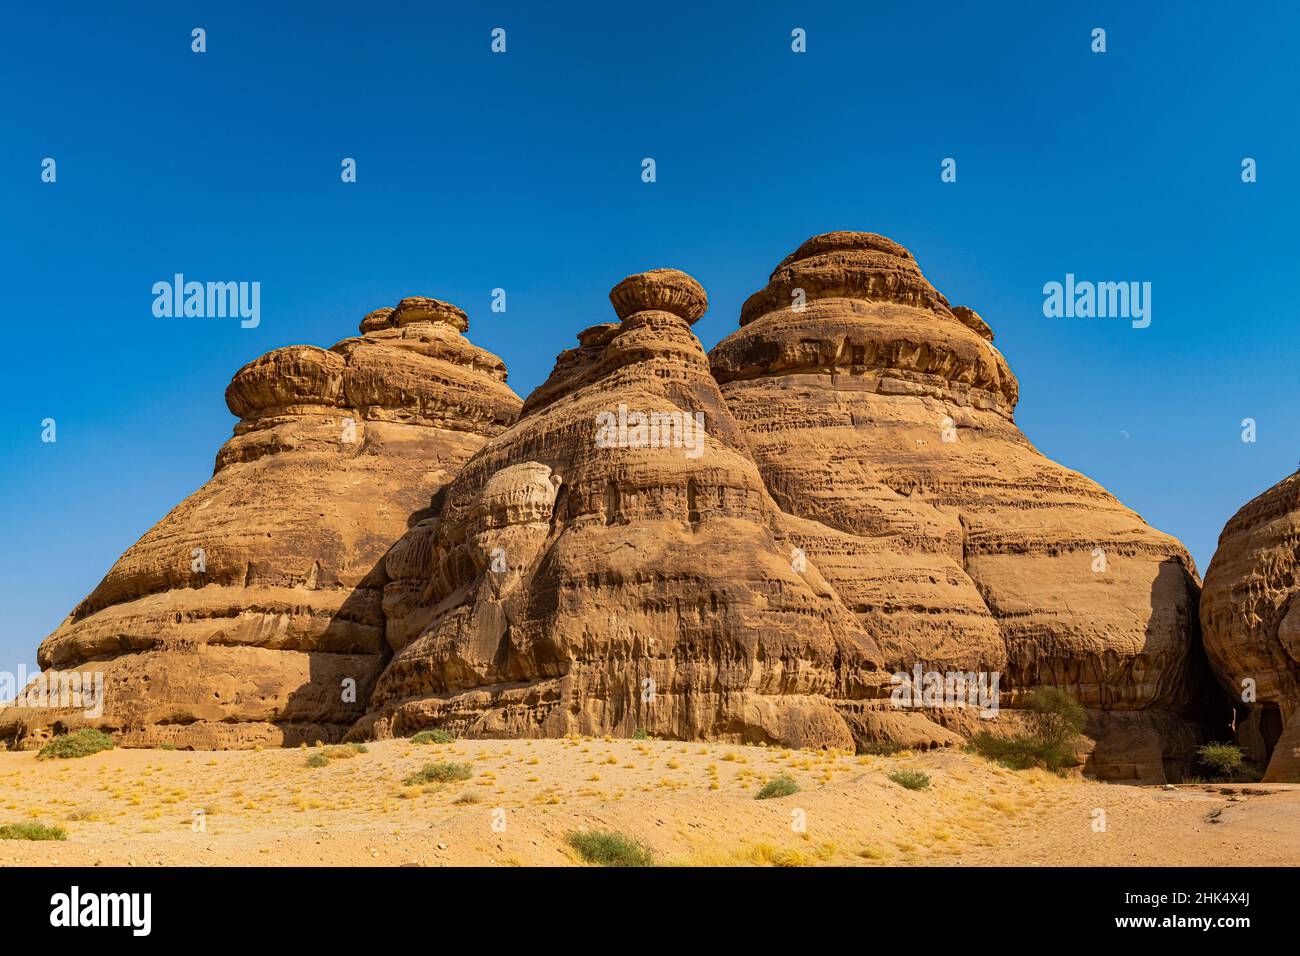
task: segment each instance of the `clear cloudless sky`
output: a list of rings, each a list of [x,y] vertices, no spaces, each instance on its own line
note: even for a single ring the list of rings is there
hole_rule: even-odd
[[[449,299],[470,313],[472,341],[502,356],[521,397],[541,382],[580,328],[613,317],[606,293],[624,275],[660,265],[686,269],[706,286],[712,307],[695,329],[707,348],[736,328],[740,305],[779,260],[810,235],[835,229],[879,231],[905,244],[947,298],[983,314],[1022,386],[1017,422],[1043,453],[1096,479],[1152,524],[1183,539],[1204,572],[1226,518],[1297,466],[1300,357],[1295,353],[1299,15],[1292,3],[924,3],[895,0],[801,3],[51,3],[6,4],[0,16],[0,291],[7,341],[0,453],[0,670],[34,665],[35,647],[144,531],[206,480],[234,422],[222,398],[233,371],[266,350],[299,342],[327,346],[353,333],[363,313],[416,293]],[[179,272],[192,279],[261,282],[261,327],[243,330],[236,319],[155,319],[151,286]],[[1082,279],[1152,282],[1152,323],[1043,317],[1043,285],[1070,272]],[[1241,182],[1242,158],[1258,160],[1258,183]],[[357,159],[358,182],[340,182],[342,158]],[[507,30],[507,53],[490,52],[492,28]],[[957,159],[957,183],[940,182],[943,158]],[[207,30],[207,53],[191,53],[192,28]],[[657,183],[641,182],[642,158],[657,160]],[[489,310],[495,287],[507,289],[508,312]],[[1093,27],[1107,30],[1107,52],[1091,53]],[[807,53],[791,52],[793,28],[807,30]],[[41,182],[43,158],[57,160],[57,183]],[[45,417],[57,420],[57,443],[40,441]],[[1240,440],[1245,417],[1257,420],[1258,442]]]

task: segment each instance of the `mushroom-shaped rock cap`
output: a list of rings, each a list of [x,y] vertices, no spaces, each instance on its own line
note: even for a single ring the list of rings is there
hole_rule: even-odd
[[[907,249],[895,241],[877,233],[848,231],[835,231],[815,236],[805,241],[796,251],[785,258],[777,267],[774,273],[790,263],[829,253],[858,252],[872,252],[881,253],[903,260],[912,260],[913,258]]]
[[[392,319],[395,309],[389,307],[385,307],[370,312],[361,320],[359,331],[364,334],[381,329],[392,327],[394,323]]]
[[[657,310],[675,315],[692,324],[705,314],[708,305],[707,294],[699,282],[680,270],[660,268],[629,276],[616,285],[610,292],[610,299],[620,320],[642,311]]]
[[[421,321],[447,325],[459,332],[467,332],[469,325],[468,318],[465,312],[453,304],[429,297],[415,296],[402,299],[392,314],[392,323],[398,327]]]
[[[843,298],[879,303],[886,302],[927,310],[947,318],[953,318],[949,303],[925,278],[912,254],[899,243],[876,233],[839,231],[813,236],[780,262],[771,274],[768,284],[749,298],[742,307],[740,324],[744,326],[771,312],[788,308],[795,299],[800,297],[809,302],[822,299]]]
[[[312,346],[296,345],[272,350],[244,366],[235,373],[225,395],[228,409],[242,419],[255,416],[262,410],[304,404],[339,406],[344,404],[344,378],[345,360],[335,353]]]

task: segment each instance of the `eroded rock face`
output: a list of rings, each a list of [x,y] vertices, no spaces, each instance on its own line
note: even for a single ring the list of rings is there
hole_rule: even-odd
[[[1198,734],[1187,714],[1210,689],[1199,647],[1195,567],[1180,542],[1149,527],[1095,482],[1040,455],[1014,424],[1018,385],[984,320],[968,308],[954,308],[928,283],[908,250],[881,235],[840,232],[812,238],[776,267],[768,284],[744,303],[740,328],[711,351],[712,370],[773,497],[794,519],[786,525],[882,652],[889,670],[926,667],[1001,671],[1005,701],[1036,685],[1063,686],[1091,711],[1092,769],[1102,778],[1156,780],[1186,772]]]
[[[1291,475],[1241,508],[1225,527],[1206,575],[1200,610],[1206,648],[1215,671],[1222,680],[1237,707],[1238,741],[1265,770],[1265,782],[1300,782],[1300,532],[1300,473]]]
[[[455,305],[414,297],[365,316],[360,335],[325,350],[305,345],[276,349],[238,370],[226,392],[226,402],[240,421],[217,455],[214,477],[169,513],[122,556],[97,587],[39,648],[41,668],[104,673],[103,714],[90,718],[81,710],[16,709],[0,712],[0,732],[28,746],[51,732],[88,724],[116,732],[122,744],[215,748],[337,740],[362,713],[389,652],[384,636],[382,559],[391,544],[432,509],[437,495],[475,451],[514,421],[521,403],[507,385],[503,361],[463,338],[468,319]]]
[[[440,514],[414,527],[385,560],[387,637],[395,656],[375,686],[371,713],[352,730],[355,737],[402,735],[436,724],[463,736],[556,736],[571,732],[631,735],[638,729],[670,738],[770,742],[798,746],[854,747],[853,732],[833,700],[875,700],[888,693],[879,649],[811,563],[792,561],[793,540],[719,392],[703,350],[688,326],[703,314],[707,299],[698,282],[675,270],[657,270],[624,279],[610,295],[620,322],[597,325],[580,334],[578,347],[560,354],[551,377],[526,400],[520,420],[477,452],[448,489]]]

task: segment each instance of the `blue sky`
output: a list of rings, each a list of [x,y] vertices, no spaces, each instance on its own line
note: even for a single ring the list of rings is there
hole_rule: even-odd
[[[142,532],[210,476],[215,453],[234,425],[221,396],[234,370],[268,349],[299,342],[326,346],[354,332],[362,314],[413,293],[449,299],[471,314],[471,339],[506,359],[515,391],[526,396],[582,327],[613,317],[605,294],[623,275],[661,265],[688,270],[709,290],[711,311],[695,328],[707,348],[736,327],[740,305],[781,258],[810,235],[835,229],[880,231],[909,247],[940,291],[984,315],[1022,385],[1018,424],[1045,454],[1098,480],[1154,525],[1183,539],[1204,572],[1223,523],[1241,504],[1294,470],[1300,448],[1293,419],[1300,365],[1293,355],[1297,130],[1294,8],[1199,4],[877,3],[759,4],[546,5],[310,4],[311,17],[250,3],[30,4],[3,12],[0,272],[8,338],[8,408],[0,438],[2,670],[33,664],[35,647]],[[151,286],[179,271],[194,279],[260,281],[261,326],[243,330],[236,319],[155,319]],[[1083,279],[1151,281],[1153,322],[1044,318],[1042,286],[1070,272]],[[492,28],[507,29],[507,54],[489,52]],[[1241,183],[1242,157],[1257,159],[1259,182]],[[358,160],[358,182],[340,183],[342,158]],[[508,312],[490,312],[491,289],[507,289]],[[207,29],[207,53],[190,52],[192,28]],[[1107,29],[1107,53],[1090,52],[1092,28]],[[791,53],[790,31],[806,29],[808,53]],[[1242,418],[1258,420],[1258,442],[1241,442]],[[957,159],[957,183],[939,181],[944,157]],[[41,183],[42,158],[57,160],[57,183]],[[642,158],[657,160],[657,183],[641,182]],[[57,420],[57,443],[41,443],[41,421]]]

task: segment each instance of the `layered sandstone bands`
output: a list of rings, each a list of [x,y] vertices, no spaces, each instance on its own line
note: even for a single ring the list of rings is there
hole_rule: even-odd
[[[1241,508],[1225,527],[1206,576],[1200,611],[1206,647],[1214,668],[1236,705],[1238,740],[1264,772],[1265,782],[1300,782],[1300,534],[1300,473],[1291,475]]]
[[[793,527],[805,549],[881,648],[890,669],[910,670],[916,660],[936,669],[999,669],[1008,703],[1033,686],[1064,686],[1093,712],[1093,769],[1104,777],[1154,780],[1188,771],[1197,733],[1196,706],[1207,686],[1197,631],[1197,583],[1191,558],[1176,540],[1152,529],[1094,482],[1041,456],[1013,423],[1019,388],[986,323],[970,309],[950,307],[900,245],[873,234],[835,233],[811,239],[777,267],[768,286],[747,300],[740,328],[711,351],[713,372],[773,495],[783,510],[802,520]]]
[[[463,735],[552,736],[573,732],[630,735],[637,730],[679,739],[712,739],[852,748],[855,736],[832,698],[874,699],[885,693],[879,651],[813,566],[794,570],[791,539],[711,375],[703,348],[688,327],[706,307],[703,288],[681,272],[657,270],[623,280],[610,295],[621,321],[589,328],[525,404],[520,421],[480,449],[450,486],[441,514],[417,527],[388,555],[388,635],[395,656],[375,688],[372,713],[353,730],[356,736],[402,735],[435,724]],[[600,442],[599,422],[621,409],[705,423],[696,448]]]
[[[274,350],[239,369],[226,392],[227,405],[240,420],[218,454],[213,478],[169,513],[122,556],[98,586],[42,645],[37,659],[43,668],[103,672],[105,681],[105,713],[96,719],[77,712],[5,711],[6,734],[30,746],[52,730],[90,723],[115,731],[126,744],[231,747],[338,739],[365,710],[371,690],[388,656],[382,601],[383,574],[375,569],[390,545],[429,509],[436,495],[483,442],[515,420],[520,402],[507,385],[504,363],[462,337],[468,322],[459,308],[418,297],[365,317],[361,335],[326,349],[298,345]]]

